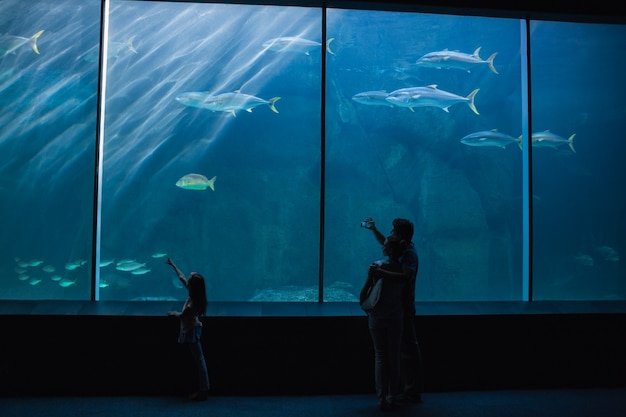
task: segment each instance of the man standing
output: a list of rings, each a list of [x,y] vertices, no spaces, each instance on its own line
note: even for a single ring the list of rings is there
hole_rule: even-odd
[[[404,323],[402,341],[402,369],[404,389],[397,401],[407,403],[422,403],[421,395],[423,390],[423,371],[421,354],[416,335],[414,319],[416,315],[415,304],[415,286],[418,269],[418,255],[412,239],[414,232],[414,227],[411,221],[401,218],[395,218],[392,223],[393,227],[390,234],[402,238],[404,250],[401,257],[402,272],[408,283],[404,300]],[[383,246],[386,236],[377,229],[373,218],[369,217],[364,220],[364,227],[372,230],[377,241]]]

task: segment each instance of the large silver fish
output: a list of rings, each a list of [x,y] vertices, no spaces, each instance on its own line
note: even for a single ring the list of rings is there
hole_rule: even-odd
[[[437,85],[431,85],[423,87],[414,87],[399,89],[388,94],[386,100],[396,106],[403,107],[408,107],[412,112],[414,107],[438,107],[449,113],[449,107],[459,103],[466,103],[475,114],[479,114],[474,104],[474,98],[480,89],[473,90],[466,98],[446,91],[437,89]]]
[[[469,146],[482,147],[495,147],[506,148],[507,145],[517,142],[520,149],[522,149],[521,140],[521,136],[518,138],[499,132],[495,129],[488,131],[479,131],[467,135],[460,140],[460,142]]]
[[[278,113],[274,103],[281,97],[275,97],[269,100],[265,100],[255,96],[242,93],[238,90],[237,91],[215,95],[205,92],[186,92],[176,97],[177,101],[184,105],[194,107],[206,109],[213,111],[221,111],[230,113],[234,116],[236,116],[235,110],[244,110],[250,113],[254,107],[267,104],[273,112]]]
[[[469,72],[474,68],[478,66],[487,65],[493,73],[498,74],[493,62],[498,52],[493,53],[487,60],[483,60],[479,55],[481,47],[478,47],[473,54],[470,54],[457,51],[450,51],[447,49],[440,51],[431,52],[423,56],[416,61],[417,66],[441,69],[460,69]]]
[[[376,106],[382,106],[395,107],[385,98],[388,96],[388,92],[384,90],[379,90],[377,91],[368,91],[355,94],[352,98],[352,100],[362,104]]]
[[[216,176],[213,176],[210,180],[205,176],[201,174],[190,173],[182,177],[176,182],[176,186],[184,189],[195,190],[205,190],[209,188],[214,191],[214,184],[216,180]]]
[[[29,38],[19,36],[7,35],[0,35],[0,56],[9,54],[15,52],[16,50],[24,45],[29,44],[32,49],[36,54],[40,54],[37,45],[37,40],[45,30],[41,30]]]
[[[320,47],[322,43],[298,37],[279,37],[264,42],[263,47],[270,51],[279,52],[292,52],[303,53],[310,56],[310,52]],[[326,51],[334,56],[334,52],[330,48],[330,44],[335,38],[329,38],[326,42]]]
[[[541,132],[531,134],[532,142],[532,146],[537,147],[550,147],[556,149],[563,145],[567,144],[574,154],[576,151],[573,145],[573,140],[576,134],[573,134],[567,139],[556,134],[552,133],[548,130]]]

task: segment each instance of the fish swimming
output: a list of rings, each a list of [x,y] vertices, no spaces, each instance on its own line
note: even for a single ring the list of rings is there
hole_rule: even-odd
[[[190,173],[182,177],[176,182],[176,186],[184,189],[195,190],[205,190],[209,188],[214,191],[215,190],[214,185],[217,176],[213,176],[210,180],[205,176],[201,174]]]
[[[255,96],[242,93],[238,90],[237,91],[215,95],[212,95],[207,92],[186,92],[176,97],[176,100],[182,104],[187,106],[207,109],[213,111],[222,111],[231,113],[234,116],[236,116],[235,110],[244,110],[250,113],[254,107],[267,104],[273,112],[278,113],[274,103],[281,97],[275,97],[269,100],[265,100]]]
[[[462,138],[460,142],[469,146],[482,147],[495,147],[506,148],[507,145],[517,142],[520,149],[522,148],[521,141],[521,136],[517,138],[511,136],[503,133],[500,133],[495,129],[488,131],[480,131],[469,134]]]
[[[24,45],[29,44],[32,49],[36,54],[40,54],[37,45],[37,40],[45,30],[41,30],[29,38],[19,36],[5,35],[0,35],[0,56],[6,55],[11,53],[15,53],[17,49]]]
[[[125,42],[109,42],[107,49],[107,58],[112,59],[116,58],[126,51],[137,54],[138,52],[133,43],[136,36],[132,36]],[[83,56],[83,60],[87,62],[94,63],[99,61],[99,48],[96,46],[88,52]]]
[[[466,103],[475,114],[479,114],[474,104],[474,98],[480,89],[473,90],[466,98],[446,91],[437,89],[437,85],[431,85],[423,87],[414,87],[398,89],[388,94],[386,100],[396,106],[403,107],[408,107],[412,112],[414,107],[437,107],[442,109],[446,112],[449,112],[449,107],[459,103]]]
[[[547,130],[542,132],[534,133],[531,135],[532,141],[532,146],[537,147],[550,147],[556,149],[561,146],[567,144],[574,154],[576,151],[573,145],[573,140],[576,134],[572,134],[568,139],[566,139]]]
[[[298,37],[279,37],[264,42],[263,47],[270,51],[279,52],[292,52],[303,53],[310,56],[310,52],[320,47],[322,43]],[[326,49],[328,53],[335,55],[333,51],[330,48],[330,44],[335,38],[329,38],[326,42]]]
[[[612,262],[618,262],[619,260],[619,255],[617,251],[611,247],[607,246],[598,246],[594,248],[594,251],[604,259],[604,260]]]
[[[362,104],[376,106],[381,106],[394,107],[392,103],[386,100],[386,98],[388,95],[387,91],[383,90],[379,90],[377,91],[368,91],[355,94],[352,98],[352,100]]]
[[[492,72],[498,75],[498,72],[494,66],[493,62],[498,52],[493,53],[487,60],[483,60],[479,55],[481,47],[478,47],[472,54],[464,53],[457,51],[450,51],[447,49],[440,51],[431,52],[423,56],[416,61],[417,66],[441,69],[460,69],[469,72],[475,67],[483,65],[487,65]]]
[[[125,262],[118,262],[116,265],[116,269],[121,271],[125,271],[128,272],[137,270],[146,266],[146,264],[135,261],[127,261]]]

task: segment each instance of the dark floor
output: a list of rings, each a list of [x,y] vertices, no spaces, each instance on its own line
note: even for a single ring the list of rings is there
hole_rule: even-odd
[[[580,417],[626,417],[626,387],[622,388],[593,389],[494,391],[425,393],[423,403],[388,412],[382,412],[377,409],[373,395],[287,396],[241,397],[237,396],[210,397],[208,401],[195,403],[174,397],[42,397],[0,398],[0,416],[5,417],[136,417],[187,416],[220,417],[362,417],[385,415],[432,417]]]

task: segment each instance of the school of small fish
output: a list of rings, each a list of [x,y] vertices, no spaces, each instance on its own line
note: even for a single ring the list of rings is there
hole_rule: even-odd
[[[73,259],[65,263],[63,267],[64,272],[58,272],[62,268],[58,268],[52,264],[38,258],[28,259],[23,259],[19,257],[14,258],[15,264],[14,271],[17,275],[17,279],[33,286],[42,285],[46,283],[54,283],[59,286],[65,288],[73,286],[77,284],[76,275],[72,271],[88,268],[89,262],[87,259]],[[152,271],[147,261],[140,261],[136,259],[127,258],[116,261],[113,259],[101,259],[99,263],[99,268],[102,269],[114,265],[115,270],[132,275],[143,275],[148,274]],[[161,260],[167,256],[167,252],[155,252],[150,257],[154,260]],[[109,279],[101,278],[99,285],[100,288],[108,288],[111,283]],[[182,287],[177,279],[172,281],[173,285],[177,288]]]

